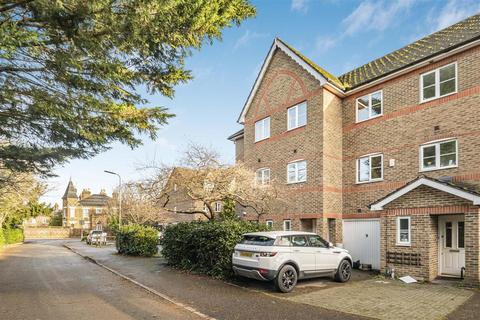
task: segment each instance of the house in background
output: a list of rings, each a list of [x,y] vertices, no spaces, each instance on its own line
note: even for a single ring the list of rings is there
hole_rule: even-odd
[[[99,194],[92,194],[89,189],[84,189],[78,197],[77,190],[71,180],[70,180],[62,198],[63,202],[63,226],[78,229],[103,229],[107,224],[107,216],[106,209],[109,202],[112,198],[107,195],[104,189],[102,189]]]
[[[236,160],[255,170],[260,183],[280,183],[287,189],[289,202],[281,211],[261,218],[275,229],[314,231],[332,242],[343,245],[352,252],[353,257],[378,269],[394,268],[397,274],[431,280],[439,276],[464,277],[467,283],[480,284],[480,61],[480,15],[475,15],[337,77],[322,68],[280,39],[275,38],[238,120],[243,129],[229,137],[236,145]],[[255,216],[247,212],[247,219]]]

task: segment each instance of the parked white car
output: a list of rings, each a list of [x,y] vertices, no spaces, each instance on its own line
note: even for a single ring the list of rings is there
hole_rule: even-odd
[[[282,292],[290,292],[295,286],[298,279],[302,279],[333,275],[338,282],[345,282],[350,279],[352,271],[352,259],[347,250],[334,246],[314,233],[294,231],[271,231],[244,234],[240,243],[236,245],[233,255],[233,269],[236,275],[266,281],[273,281],[277,289]]]
[[[106,245],[107,243],[107,233],[100,230],[91,230],[88,235],[86,241],[87,244],[92,245],[90,244],[102,245]]]

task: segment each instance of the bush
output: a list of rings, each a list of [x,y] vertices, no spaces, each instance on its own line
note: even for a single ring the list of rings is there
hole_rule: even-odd
[[[6,244],[5,242],[4,233],[3,235],[3,230],[1,228],[0,226],[0,251],[5,244]]]
[[[240,241],[244,233],[266,230],[266,226],[255,223],[234,219],[228,219],[226,220],[198,221],[181,223],[167,227],[161,240],[162,250],[162,254],[166,259],[170,265],[185,270],[194,271],[207,274],[219,278],[225,278],[233,275],[232,264],[232,254],[234,250],[234,246]]]
[[[119,228],[116,234],[116,247],[119,254],[139,256],[152,256],[158,252],[157,241],[158,243],[158,231],[150,227],[134,224],[124,225]]]
[[[5,244],[9,244],[20,243],[24,241],[24,237],[23,230],[19,228],[6,228],[8,229],[3,229],[3,235],[5,240]]]

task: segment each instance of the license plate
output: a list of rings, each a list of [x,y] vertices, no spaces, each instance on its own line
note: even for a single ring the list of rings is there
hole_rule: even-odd
[[[242,251],[240,252],[240,256],[247,257],[252,257],[252,252],[248,252]]]

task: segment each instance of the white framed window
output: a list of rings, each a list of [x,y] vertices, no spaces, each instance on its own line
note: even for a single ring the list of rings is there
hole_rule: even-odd
[[[397,217],[397,235],[396,244],[399,245],[404,245],[409,246],[411,243],[411,218],[409,217]]]
[[[373,155],[368,155],[361,157],[357,160],[357,183],[362,183],[379,181],[383,180],[383,154],[371,154]]]
[[[174,213],[177,213],[177,208],[176,205],[173,209]]]
[[[216,202],[215,205],[215,212],[221,212],[222,208],[222,203],[220,202]]]
[[[255,142],[257,142],[266,139],[270,137],[270,117],[268,117],[263,119],[256,122],[255,123]]]
[[[173,191],[176,192],[177,190],[177,186],[176,182],[173,186]]]
[[[207,204],[204,204],[203,212],[204,211],[206,213],[210,212],[209,211],[209,209],[207,205]]]
[[[447,140],[430,143],[420,146],[420,171],[427,171],[450,168],[457,167],[458,165],[458,144],[456,139]]]
[[[256,178],[257,184],[261,185],[265,185],[270,183],[270,169],[268,168],[261,168],[256,171]]]
[[[291,220],[283,220],[283,230],[286,231],[290,231],[291,229]]]
[[[271,229],[273,228],[273,220],[266,220],[266,226]]]
[[[87,208],[83,208],[83,216],[84,218],[88,218],[89,216],[89,209]]]
[[[457,66],[456,62],[455,62],[425,73],[420,75],[420,101],[423,102],[429,101],[438,98],[458,92],[457,91]]]
[[[290,130],[306,125],[307,121],[307,103],[306,101],[301,103],[287,109],[287,130]]]
[[[383,91],[377,91],[358,98],[356,100],[356,123],[368,120],[383,115]]]
[[[75,218],[75,207],[69,207],[70,217],[71,218]]]
[[[287,182],[290,183],[294,183],[305,182],[307,179],[307,162],[304,160],[297,160],[299,161],[292,162],[287,165]]]
[[[96,208],[95,210],[96,214],[101,214],[102,212],[102,208]]]

